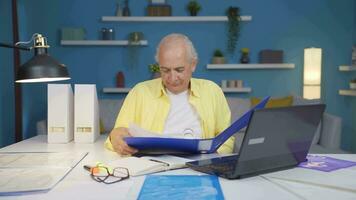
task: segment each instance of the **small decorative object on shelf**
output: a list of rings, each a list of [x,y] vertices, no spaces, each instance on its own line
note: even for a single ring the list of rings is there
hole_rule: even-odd
[[[356,90],[356,77],[354,80],[353,78],[350,82],[350,89],[355,90]]]
[[[152,79],[159,78],[160,76],[160,68],[158,63],[153,63],[155,64],[149,64],[149,69],[152,74]]]
[[[72,28],[66,27],[68,28],[61,28],[61,40],[85,40],[86,38],[86,32],[84,28]]]
[[[192,16],[197,16],[198,12],[201,10],[201,6],[196,0],[193,0],[189,1],[189,2],[187,6],[187,10],[189,11],[191,17]]]
[[[129,34],[129,38],[128,38],[130,46],[131,45],[135,45],[139,43],[141,39],[142,41],[144,37],[144,36],[143,32],[132,32]]]
[[[125,16],[131,16],[129,5],[129,0],[125,0],[124,2],[125,6],[123,9],[122,15]]]
[[[236,84],[235,82],[237,88],[243,88],[243,80],[236,80]]]
[[[217,49],[214,51],[214,55],[212,59],[212,63],[215,64],[225,64],[225,59],[223,54],[221,50],[220,49]]]
[[[245,64],[250,62],[249,55],[249,48],[242,48],[241,51],[242,54],[240,59],[240,63],[244,63]]]
[[[122,10],[120,4],[121,3],[117,3],[117,7],[116,10],[115,15],[118,16],[118,17],[123,16]]]
[[[221,83],[221,87],[224,88],[243,88],[243,81],[241,80],[222,80]]]
[[[271,50],[267,49],[265,50],[261,50],[259,54],[259,62],[262,63],[283,63],[283,50]]]
[[[224,88],[222,89],[227,88],[227,80],[222,80],[221,83],[221,88]]]
[[[114,40],[114,29],[112,28],[102,28],[101,31],[102,36],[102,40]]]
[[[120,70],[117,74],[116,79],[116,87],[120,88],[124,88],[125,86],[125,80],[124,73],[121,71]]]
[[[147,16],[171,16],[172,10],[171,6],[169,4],[161,3],[156,3],[152,4],[152,3],[147,6]]]
[[[240,12],[240,8],[238,7],[229,7],[226,13],[228,20],[228,27],[227,40],[228,38],[227,45],[227,49],[230,54],[234,54],[236,46],[236,44],[239,38],[240,32],[240,19],[241,21]]]
[[[236,88],[236,81],[234,80],[228,80],[227,83],[227,88]]]

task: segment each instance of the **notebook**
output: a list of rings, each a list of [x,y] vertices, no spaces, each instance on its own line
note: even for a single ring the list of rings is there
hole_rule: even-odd
[[[137,176],[154,173],[164,171],[182,168],[186,167],[185,163],[191,161],[190,159],[178,157],[177,156],[165,155],[161,155],[159,156],[131,157],[120,158],[109,163],[109,166],[114,168],[115,167],[123,167],[128,169],[130,176]]]

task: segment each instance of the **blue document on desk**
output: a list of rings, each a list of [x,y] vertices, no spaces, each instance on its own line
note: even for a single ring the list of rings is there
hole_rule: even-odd
[[[215,138],[207,139],[195,139],[173,138],[149,137],[126,137],[125,140],[128,145],[133,147],[139,150],[139,154],[166,154],[170,153],[175,154],[179,154],[183,153],[190,154],[213,153],[228,139],[234,134],[240,130],[248,125],[252,112],[256,109],[260,109],[264,108],[270,97],[265,97],[261,102],[252,108],[243,115],[217,136]]]
[[[206,199],[223,200],[224,196],[217,176],[207,175],[148,175],[146,177],[138,197],[137,199],[154,200],[160,199],[160,200],[183,199]]]

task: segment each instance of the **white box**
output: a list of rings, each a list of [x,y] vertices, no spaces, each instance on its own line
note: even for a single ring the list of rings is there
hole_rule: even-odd
[[[97,138],[98,138],[99,134],[99,109],[97,96],[96,85],[94,84],[75,84],[75,95],[74,108],[75,112],[74,117],[74,141],[77,143],[94,143]]]
[[[48,84],[48,115],[47,124],[48,138],[47,136],[48,143],[67,143],[73,140],[74,123],[73,122],[74,115],[73,108],[73,92],[70,84]]]

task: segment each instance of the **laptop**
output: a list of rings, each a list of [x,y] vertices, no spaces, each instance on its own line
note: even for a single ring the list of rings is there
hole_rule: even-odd
[[[187,166],[197,171],[215,175],[229,179],[236,179],[254,176],[260,174],[292,168],[296,166],[300,163],[306,161],[306,157],[326,106],[323,104],[317,104],[313,105],[306,105],[276,108],[267,108],[253,111],[248,125],[246,131],[240,150],[237,155],[233,155],[189,162],[188,161]]]

